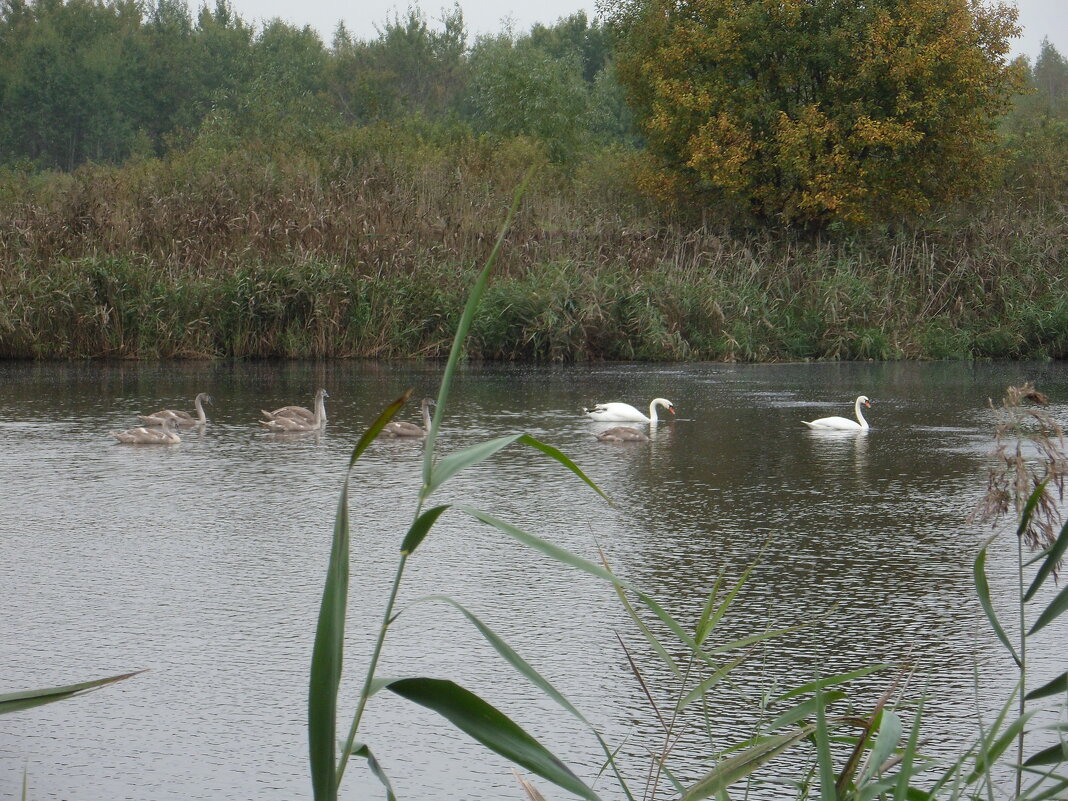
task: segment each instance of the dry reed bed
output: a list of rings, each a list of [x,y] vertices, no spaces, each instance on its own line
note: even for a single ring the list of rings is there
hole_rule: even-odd
[[[0,313],[0,356],[21,358],[290,356],[396,357],[443,356],[475,264],[484,261],[524,159],[470,143],[453,151],[398,148],[390,158],[267,158],[250,149],[220,155],[191,152],[117,167],[86,167],[70,175],[12,176],[0,194],[0,286],[7,301]],[[1004,201],[955,223],[861,237],[809,239],[771,232],[737,236],[705,227],[694,229],[655,215],[629,189],[625,162],[609,153],[565,172],[545,165],[525,199],[467,347],[471,356],[562,360],[598,358],[766,360],[809,358],[1019,357],[1068,355],[1068,244],[1063,207],[1040,213]]]

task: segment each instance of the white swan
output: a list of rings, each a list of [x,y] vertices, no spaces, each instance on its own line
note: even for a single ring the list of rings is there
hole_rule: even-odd
[[[388,436],[401,437],[423,437],[429,432],[431,425],[431,419],[428,407],[435,402],[429,398],[424,398],[421,403],[421,414],[423,422],[423,427],[404,421],[391,421],[383,427],[381,433]]]
[[[325,398],[329,396],[326,390],[321,388],[316,393],[313,404],[315,408],[314,412],[304,407],[293,405],[282,407],[273,411],[260,410],[267,420],[258,422],[276,431],[309,431],[326,426]],[[296,422],[300,427],[287,427]]]
[[[160,444],[167,445],[180,443],[181,439],[172,429],[173,421],[169,418],[163,418],[157,427],[139,427],[123,431],[111,432],[114,437],[123,443],[134,444]]]
[[[625,442],[640,442],[649,441],[650,437],[643,432],[632,427],[622,426],[618,426],[604,431],[595,435],[599,441],[616,443]]]
[[[869,425],[861,411],[861,406],[871,407],[868,396],[860,395],[855,402],[855,421],[839,416],[820,418],[813,421],[801,421],[811,429],[830,430],[869,430]]]
[[[310,432],[325,428],[326,421],[325,404],[325,398],[329,396],[325,389],[318,389],[315,398],[315,410],[314,414],[303,408],[294,406],[284,407],[273,412],[262,411],[270,419],[257,421],[262,425],[275,432]]]
[[[164,419],[170,419],[173,424],[178,427],[206,426],[207,421],[203,406],[203,402],[212,403],[211,395],[202,392],[197,395],[194,401],[196,417],[185,411],[168,409],[158,411],[148,415],[139,415],[138,419],[144,424],[152,426],[158,426],[163,424]]]
[[[663,398],[654,398],[649,405],[649,415],[647,416],[633,406],[625,403],[613,402],[596,404],[592,407],[583,409],[584,413],[593,420],[604,422],[657,422],[657,407],[661,406],[666,408],[671,414],[675,415],[675,408],[671,401]]]

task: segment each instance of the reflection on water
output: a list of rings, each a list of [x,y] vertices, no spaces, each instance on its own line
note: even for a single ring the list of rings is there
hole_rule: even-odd
[[[15,793],[27,768],[33,799],[289,799],[309,796],[303,727],[308,661],[338,492],[351,447],[382,407],[411,385],[417,398],[435,394],[439,366],[332,363],[13,365],[0,366],[0,465],[5,513],[0,524],[0,577],[6,613],[0,621],[0,692],[59,684],[141,668],[149,673],[82,698],[5,717],[0,734],[0,795]],[[601,547],[615,570],[658,598],[673,615],[692,627],[721,569],[730,580],[754,562],[752,577],[714,637],[719,641],[814,620],[753,654],[754,666],[716,696],[711,736],[721,748],[749,734],[757,698],[814,677],[882,661],[917,665],[916,686],[928,687],[932,750],[946,750],[975,731],[973,669],[978,663],[985,697],[999,698],[1015,678],[973,599],[970,564],[988,532],[965,520],[983,488],[992,417],[986,402],[1008,384],[1032,379],[1057,402],[1068,397],[1068,372],[1063,365],[853,364],[755,366],[599,364],[570,367],[470,366],[458,375],[439,445],[445,452],[521,430],[563,449],[614,499],[610,507],[561,467],[528,448],[513,447],[449,482],[438,501],[470,502],[594,561]],[[450,511],[414,557],[402,604],[436,592],[449,594],[479,615],[552,681],[634,758],[660,743],[655,718],[621,651],[620,636],[662,699],[672,694],[676,680],[648,650],[609,589]],[[394,625],[383,672],[452,677],[499,705],[593,781],[600,753],[578,724],[515,676],[456,611],[439,603],[409,606]],[[343,718],[349,713],[420,482],[421,441],[376,442],[353,470],[353,584]],[[368,738],[404,799],[524,798],[503,761],[456,735],[430,713],[376,696],[367,725]],[[206,430],[182,431],[182,444],[165,448],[120,446],[107,433],[132,426],[139,411],[185,407],[203,390],[215,397]],[[679,415],[656,426],[648,443],[608,444],[594,438],[605,427],[580,414],[593,401],[618,399],[639,405],[658,395],[672,398]],[[327,430],[305,435],[272,434],[256,424],[261,412],[309,396],[321,385],[329,390]],[[799,421],[836,413],[862,392],[873,399],[868,433],[809,432]],[[694,735],[675,748],[686,779],[700,774],[709,747],[695,710],[684,717]],[[1012,583],[1008,545],[999,545],[990,565],[995,594],[1007,599]],[[353,764],[345,783],[345,797],[383,797],[374,780]],[[878,674],[859,683],[880,694],[891,679]],[[1035,681],[1061,666],[1039,664]]]

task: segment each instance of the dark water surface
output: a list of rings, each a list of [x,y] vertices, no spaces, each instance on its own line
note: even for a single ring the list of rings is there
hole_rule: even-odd
[[[305,715],[308,663],[338,493],[351,446],[380,409],[409,385],[418,397],[436,394],[440,366],[312,363],[40,365],[0,364],[0,693],[63,684],[138,669],[149,672],[87,696],[0,718],[0,797],[19,797],[25,769],[32,800],[308,799]],[[998,704],[1016,676],[991,636],[975,598],[970,569],[988,528],[965,519],[984,489],[993,418],[987,404],[1009,384],[1031,379],[1053,398],[1052,415],[1068,422],[1068,368],[1061,364],[935,364],[470,366],[460,375],[447,410],[442,453],[517,430],[528,432],[569,454],[617,503],[610,507],[564,469],[528,448],[513,447],[450,482],[436,501],[472,503],[592,560],[601,545],[614,569],[692,625],[719,570],[734,578],[765,548],[749,583],[715,636],[721,639],[820,619],[756,652],[712,708],[715,745],[724,747],[747,736],[759,695],[879,661],[914,663],[914,692],[927,692],[931,751],[948,753],[975,734],[975,706]],[[454,678],[505,710],[593,782],[599,765],[597,745],[584,729],[505,666],[461,615],[447,605],[410,603],[428,593],[447,593],[475,612],[569,696],[615,745],[626,739],[634,776],[644,773],[646,749],[661,746],[656,720],[616,638],[621,636],[662,701],[671,696],[674,681],[650,652],[610,589],[459,515],[446,515],[413,559],[382,673]],[[375,443],[355,470],[352,493],[353,565],[343,723],[346,727],[418,489],[421,451],[417,442]],[[420,708],[376,696],[364,730],[402,799],[523,799],[505,763]],[[674,400],[679,416],[656,429],[652,443],[621,446],[598,443],[580,408],[596,400],[625,400],[643,408],[656,395]],[[107,432],[134,425],[136,412],[191,407],[200,390],[215,396],[208,428],[171,447],[119,446]],[[309,402],[319,385],[330,391],[326,433],[297,439],[274,436],[254,423],[261,408]],[[874,401],[866,436],[816,436],[798,421],[849,412],[861,392]],[[992,585],[1006,611],[1013,582],[1013,548],[1005,536],[991,555]],[[709,747],[699,731],[679,744],[674,755],[683,778],[699,777]],[[342,786],[345,799],[385,797],[362,764],[353,762]],[[1063,626],[1052,626],[1034,681],[1063,669]],[[895,674],[879,674],[859,683],[878,694]],[[565,795],[536,780],[550,799]],[[605,797],[621,796],[602,778]]]

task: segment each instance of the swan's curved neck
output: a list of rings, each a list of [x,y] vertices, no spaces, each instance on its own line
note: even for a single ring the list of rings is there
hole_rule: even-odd
[[[421,405],[422,418],[425,432],[429,433],[431,428],[431,419],[429,411],[429,402],[424,399]]]
[[[314,420],[317,426],[321,426],[325,424],[326,420],[325,403],[325,399],[322,394],[318,394],[316,398],[316,404]]]
[[[206,417],[202,402],[201,396],[199,394],[195,399],[195,410],[197,414],[199,424],[203,424],[206,423]]]
[[[861,407],[862,407],[862,401],[858,398],[855,403],[855,415],[862,428],[868,428],[869,425],[863,415]]]
[[[649,410],[649,416],[650,422],[654,423],[658,422],[657,408],[661,403],[660,399],[655,399],[650,403]]]

